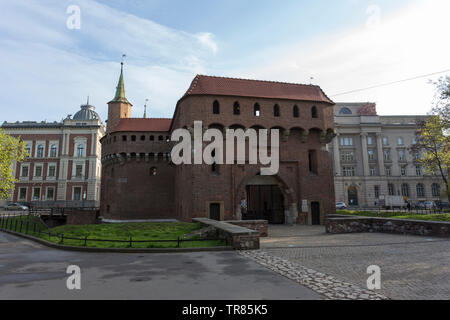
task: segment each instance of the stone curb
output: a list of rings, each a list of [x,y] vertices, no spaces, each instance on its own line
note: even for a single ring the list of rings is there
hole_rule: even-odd
[[[165,248],[103,248],[83,247],[63,245],[56,244],[39,238],[24,234],[15,232],[8,230],[0,229],[0,231],[19,237],[36,242],[45,246],[56,249],[67,251],[85,252],[92,253],[155,253],[153,254],[162,253],[184,253],[207,252],[214,252],[229,251],[233,251],[233,248],[230,246],[221,247],[201,248],[173,248],[171,249]]]

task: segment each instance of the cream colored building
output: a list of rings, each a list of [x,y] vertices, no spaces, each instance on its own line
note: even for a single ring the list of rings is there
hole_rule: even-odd
[[[344,202],[348,205],[358,207],[375,207],[379,205],[381,197],[389,195],[398,195],[407,197],[410,202],[422,202],[440,199],[441,190],[444,190],[445,186],[440,177],[427,175],[417,161],[419,155],[412,155],[409,151],[409,147],[415,143],[416,122],[418,118],[425,120],[426,116],[377,116],[375,103],[338,103],[335,107],[335,123],[337,135],[330,147],[334,161],[336,202]]]

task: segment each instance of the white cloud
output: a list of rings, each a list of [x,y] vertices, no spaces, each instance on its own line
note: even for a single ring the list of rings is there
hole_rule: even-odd
[[[122,53],[126,53],[125,81],[128,99],[135,105],[133,115],[137,117],[142,116],[145,98],[150,98],[150,116],[161,117],[171,117],[176,103],[184,93],[196,73],[205,73],[205,63],[217,50],[217,46],[213,40],[214,36],[210,33],[195,34],[173,29],[111,8],[93,1],[79,0],[77,4],[81,10],[81,30],[69,30],[66,26],[66,20],[69,16],[66,12],[67,6],[72,3],[68,1],[55,2],[46,0],[34,1],[17,0],[7,2],[1,2],[0,9],[9,14],[0,21],[0,47],[2,78],[0,93],[4,99],[0,106],[2,119],[10,121],[23,120],[59,120],[69,114],[75,113],[89,94],[104,121],[107,113],[107,102],[113,97],[120,70],[119,62]],[[109,57],[117,58],[112,62]],[[8,106],[21,106],[15,108]]]
[[[446,0],[423,0],[416,2],[391,16],[380,16],[379,23],[361,26],[348,31],[319,38],[312,41],[269,50],[256,61],[264,61],[243,70],[234,70],[235,73],[254,78],[305,83],[309,83],[311,75],[315,78],[314,83],[319,85],[330,95],[443,70],[450,69],[450,43],[447,39],[450,22],[447,15],[450,10],[450,2]],[[433,87],[428,84],[428,78],[426,78],[391,86],[337,97],[335,101],[373,101],[378,103],[379,114],[424,114],[430,110],[433,96]]]
[[[213,53],[216,54],[218,49],[218,47],[217,43],[213,40],[214,36],[212,33],[205,32],[203,33],[196,34],[200,42],[201,43],[212,50]]]

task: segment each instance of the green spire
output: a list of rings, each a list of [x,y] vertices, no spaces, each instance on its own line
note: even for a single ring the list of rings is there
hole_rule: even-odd
[[[118,84],[116,88],[116,91],[114,99],[110,102],[119,102],[131,104],[126,98],[125,93],[125,88],[123,76],[123,67],[124,63],[122,61],[121,63],[121,72]]]

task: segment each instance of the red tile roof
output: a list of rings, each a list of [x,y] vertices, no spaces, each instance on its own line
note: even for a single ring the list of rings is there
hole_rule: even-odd
[[[160,118],[122,118],[117,126],[114,130],[114,132],[146,132],[144,131],[151,132],[168,132],[172,121],[172,119]]]
[[[197,75],[192,82],[190,87],[184,97],[191,95],[200,95],[204,94],[211,95],[241,96],[245,97],[268,98],[309,101],[316,102],[322,102],[334,104],[332,100],[328,98],[319,86],[288,83],[267,81],[242,79]]]

